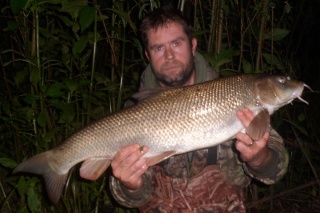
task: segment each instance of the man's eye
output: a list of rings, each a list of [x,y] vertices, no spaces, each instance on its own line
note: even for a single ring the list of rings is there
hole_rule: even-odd
[[[176,41],[178,42],[173,42],[172,45],[174,47],[176,47],[180,45],[182,43],[180,42]]]
[[[161,51],[164,49],[162,48],[164,47],[161,46],[157,47],[154,49],[156,52]]]

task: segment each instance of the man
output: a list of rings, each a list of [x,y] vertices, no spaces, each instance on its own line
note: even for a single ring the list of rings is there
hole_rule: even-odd
[[[130,145],[119,150],[112,162],[113,175],[110,179],[110,189],[115,199],[122,205],[129,207],[138,207],[141,212],[245,212],[244,199],[242,188],[248,186],[252,177],[264,183],[271,184],[277,181],[285,174],[288,163],[288,157],[281,138],[275,131],[265,132],[262,139],[254,141],[246,134],[239,132],[236,136],[236,141],[227,141],[219,146],[174,156],[157,165],[147,168],[146,159],[140,158],[148,151],[148,147],[139,148],[139,141],[133,142],[137,144]],[[197,41],[192,35],[192,28],[178,10],[157,9],[145,17],[141,25],[141,33],[145,49],[145,54],[150,63],[141,77],[141,89],[150,89],[158,87],[168,88],[184,86],[211,80],[218,77],[217,73],[212,69],[200,54],[196,52]],[[254,116],[250,110],[243,108],[237,115],[243,125],[247,127]]]

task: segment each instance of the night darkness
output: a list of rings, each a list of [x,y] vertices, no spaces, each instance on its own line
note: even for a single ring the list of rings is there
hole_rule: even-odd
[[[312,89],[320,91],[320,29],[320,1],[316,0],[311,0],[309,1],[305,1],[303,8],[295,28],[292,34],[294,40],[298,45],[297,50],[294,54],[299,66],[298,69],[301,74],[301,80],[306,82]],[[293,12],[296,13],[301,8],[295,8],[294,3],[301,5],[298,0],[293,3]]]

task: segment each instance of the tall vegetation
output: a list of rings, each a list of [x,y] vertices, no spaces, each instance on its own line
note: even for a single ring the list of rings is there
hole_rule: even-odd
[[[20,162],[36,154],[57,146],[78,129],[103,116],[121,109],[125,100],[137,90],[140,75],[146,63],[137,31],[139,21],[150,11],[165,4],[180,8],[193,21],[195,33],[199,44],[198,51],[204,54],[210,63],[219,71],[221,76],[239,73],[278,73],[298,77],[304,76],[296,67],[296,59],[294,53],[298,47],[297,42],[302,34],[291,35],[296,31],[298,21],[304,1],[297,3],[295,10],[289,2],[264,0],[258,1],[217,0],[213,1],[190,1],[182,0],[176,5],[175,1],[141,0],[120,1],[84,0],[11,0],[1,1],[0,38],[1,89],[0,94],[0,154],[0,212],[115,212],[136,211],[119,207],[112,199],[108,191],[108,173],[95,182],[89,182],[79,178],[77,165],[71,173],[61,200],[58,205],[52,205],[45,195],[45,190],[40,178],[32,175],[11,175],[12,169]],[[292,162],[285,178],[273,186],[264,186],[254,183],[247,189],[247,204],[249,211],[254,208],[264,211],[282,208],[283,212],[304,207],[308,199],[308,207],[319,204],[319,185],[318,181],[319,167],[315,162],[319,161],[320,144],[318,123],[319,117],[312,114],[312,109],[319,107],[314,96],[309,94],[310,106],[305,108],[299,102],[277,113],[274,120],[274,125],[284,137]],[[291,196],[298,192],[298,196]]]

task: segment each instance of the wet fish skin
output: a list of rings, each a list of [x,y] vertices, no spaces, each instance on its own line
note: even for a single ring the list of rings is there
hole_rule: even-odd
[[[235,136],[237,132],[243,130],[243,126],[236,116],[236,112],[244,108],[249,108],[256,114],[264,113],[271,114],[280,107],[286,105],[296,98],[300,97],[306,84],[282,76],[264,75],[237,75],[190,86],[163,91],[147,99],[136,105],[111,114],[85,127],[70,137],[61,145],[53,149],[35,156],[21,163],[12,173],[27,172],[42,175],[45,179],[48,195],[52,202],[57,203],[61,195],[68,176],[69,170],[78,163],[83,162],[80,169],[80,175],[84,178],[95,181],[108,167],[115,154],[120,148],[133,143],[138,143],[142,146],[149,146],[149,151],[144,157],[148,158],[148,165],[153,165],[173,155],[217,145]],[[259,132],[256,127],[249,125],[250,132]],[[268,127],[268,121],[258,121],[254,123],[266,122]],[[259,131],[264,133],[265,129]]]

